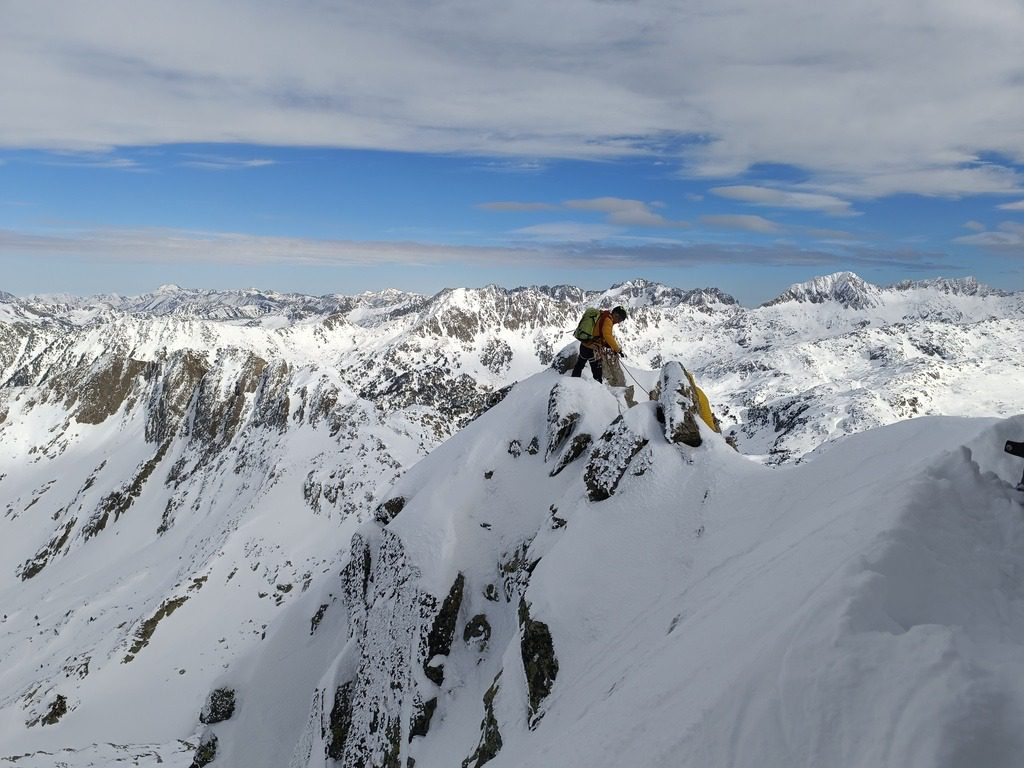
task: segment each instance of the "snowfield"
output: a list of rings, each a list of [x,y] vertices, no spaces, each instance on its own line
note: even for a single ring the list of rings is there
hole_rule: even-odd
[[[166,286],[150,297],[0,299],[0,765],[36,768],[135,765],[295,768],[537,766],[826,766],[975,768],[1024,765],[1024,494],[1015,490],[1024,462],[1001,451],[1006,439],[1024,440],[1022,296],[999,294],[965,280],[878,288],[845,273],[802,284],[763,308],[744,310],[719,291],[684,292],[636,280],[599,295],[568,288],[454,290],[430,298],[396,292],[318,298],[254,292],[225,295]],[[578,306],[627,303],[633,314],[622,330],[639,404],[630,409],[622,392],[552,371]],[[677,359],[694,372],[740,453],[698,420],[700,447],[670,442],[687,402],[645,396]],[[224,721],[208,713],[213,691],[231,691],[235,708]]]

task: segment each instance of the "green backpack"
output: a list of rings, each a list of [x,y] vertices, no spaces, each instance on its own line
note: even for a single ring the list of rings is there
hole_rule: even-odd
[[[601,310],[596,308],[587,308],[584,313],[573,335],[577,339],[581,341],[589,341],[596,338],[597,325],[601,314]]]

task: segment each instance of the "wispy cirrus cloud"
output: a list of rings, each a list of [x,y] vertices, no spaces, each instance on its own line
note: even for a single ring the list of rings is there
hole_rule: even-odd
[[[103,152],[84,152],[80,153],[68,152],[57,152],[47,154],[31,161],[37,164],[56,167],[93,169],[106,169],[139,172],[150,170],[136,159]]]
[[[458,246],[409,241],[368,241],[258,236],[227,232],[155,229],[111,229],[34,232],[0,229],[0,258],[19,256],[76,258],[99,263],[196,263],[234,265],[354,266],[455,264],[504,267],[511,263],[581,268],[667,266],[683,267],[734,264],[751,264],[763,266],[820,266],[826,268],[897,267],[903,270],[959,269],[941,255],[909,250],[876,250],[852,247],[838,251],[800,248],[791,245],[753,246],[749,244],[701,244],[677,242],[613,242],[606,239],[581,238],[575,241],[542,237],[530,244],[491,246]]]
[[[1024,224],[1016,222],[1002,222],[995,230],[986,229],[975,234],[955,238],[954,242],[971,245],[977,245],[1000,250],[1010,249],[1015,250],[1024,249]]]
[[[1019,201],[998,205],[997,207],[1002,210],[1013,211],[1024,211],[1024,200]]]
[[[819,211],[835,216],[853,216],[858,214],[853,208],[850,202],[832,195],[794,191],[787,191],[769,187],[746,185],[712,187],[709,191],[713,194],[720,197],[762,206],[809,211]]]
[[[658,202],[646,202],[638,200],[606,196],[606,197],[566,200],[559,203],[502,201],[481,203],[477,207],[485,210],[499,212],[536,212],[562,210],[593,212],[604,214],[609,224],[622,227],[654,228],[659,229],[687,228],[691,225],[685,221],[669,219],[652,209],[665,206]]]
[[[560,221],[540,224],[517,229],[513,231],[513,235],[522,235],[539,240],[562,243],[602,241],[621,233],[621,229],[610,225],[581,223],[572,221]]]
[[[757,215],[733,214],[724,214],[720,215],[705,215],[700,217],[700,224],[707,226],[722,229],[733,229],[765,234],[773,234],[781,231],[781,227],[775,222]]]
[[[185,154],[180,164],[186,167],[215,171],[238,170],[263,167],[274,165],[278,162],[267,158],[244,158],[222,155],[194,154]]]
[[[685,228],[690,226],[688,222],[668,219],[651,209],[655,207],[664,207],[659,203],[648,203],[637,200],[612,197],[603,197],[599,198],[568,200],[563,203],[567,209],[600,212],[607,215],[609,223],[622,226],[657,228]]]

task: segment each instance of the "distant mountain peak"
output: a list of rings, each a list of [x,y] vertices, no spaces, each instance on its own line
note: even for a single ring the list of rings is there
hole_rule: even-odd
[[[789,302],[820,304],[830,301],[834,301],[849,309],[863,309],[876,306],[880,303],[879,296],[882,290],[877,286],[867,282],[853,272],[844,271],[828,275],[815,277],[808,281],[791,285],[789,289],[774,299],[761,305],[767,307]]]
[[[982,296],[1007,296],[1006,292],[981,283],[972,275],[959,278],[950,278],[940,277],[921,280],[905,280],[895,283],[890,287],[894,290],[902,292],[921,289],[933,289],[949,295]]]

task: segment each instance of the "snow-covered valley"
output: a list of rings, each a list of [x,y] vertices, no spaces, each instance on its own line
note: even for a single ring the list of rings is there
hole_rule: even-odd
[[[391,291],[353,297],[199,292],[167,287],[148,297],[0,299],[0,659],[0,765],[189,765],[216,736],[215,766],[681,765],[1020,765],[1024,748],[1013,726],[1024,712],[1021,578],[1020,460],[1001,454],[1003,440],[1024,438],[1024,356],[1024,296],[991,291],[968,280],[875,287],[845,272],[797,286],[764,307],[746,310],[716,289],[685,291],[636,280],[597,294],[571,288],[453,290],[429,297]],[[583,307],[620,303],[631,310],[620,332],[638,389],[650,389],[675,359],[693,371],[740,453],[707,429],[698,449],[670,442],[662,423],[670,403],[627,405],[605,387],[551,371]],[[236,709],[223,723],[198,721],[214,690],[232,690]]]

